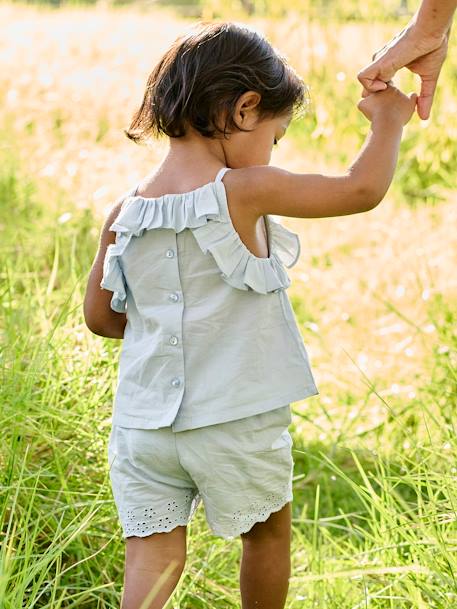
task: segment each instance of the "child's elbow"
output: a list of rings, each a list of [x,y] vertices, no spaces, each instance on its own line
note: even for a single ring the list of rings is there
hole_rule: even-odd
[[[110,295],[102,302],[91,298],[89,294],[85,299],[83,305],[83,313],[85,324],[92,333],[107,338],[123,338],[125,328],[127,321],[127,317],[126,313],[116,312],[110,308]]]
[[[379,195],[373,194],[375,195],[368,196],[366,200],[366,203],[364,211],[368,211],[372,210],[378,206],[382,201],[384,197],[383,195]]]
[[[125,313],[112,312],[108,317],[98,314],[92,315],[87,312],[84,315],[85,323],[88,329],[94,334],[103,337],[120,339],[124,338],[124,332],[127,321],[127,317]]]
[[[84,312],[84,321],[86,326],[92,333],[96,335],[103,336],[103,331],[101,326],[100,321],[93,317],[85,311]]]
[[[97,307],[93,306],[90,296],[86,294],[83,305],[83,315],[85,324],[90,331],[94,334],[101,336],[103,336],[103,320]]]
[[[95,335],[107,338],[123,338],[123,332],[121,333],[116,326],[116,328],[110,327],[107,323],[100,323],[100,320],[89,320],[85,318],[85,323],[88,329]]]
[[[369,185],[363,185],[358,188],[357,193],[357,198],[359,210],[362,212],[366,212],[371,210],[378,206],[384,198],[385,193],[380,191],[379,189],[374,188]]]

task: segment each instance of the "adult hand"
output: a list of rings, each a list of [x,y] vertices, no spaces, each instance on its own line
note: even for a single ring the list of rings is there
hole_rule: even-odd
[[[417,100],[417,111],[420,118],[424,120],[429,118],[430,112],[439,75],[447,53],[450,28],[445,35],[439,38],[427,36],[421,36],[420,32],[412,26],[407,26],[388,43],[373,55],[372,62],[358,73],[358,78],[363,86],[362,98],[374,92],[385,89],[388,83],[400,68],[405,67],[420,76],[421,82],[420,94]]]

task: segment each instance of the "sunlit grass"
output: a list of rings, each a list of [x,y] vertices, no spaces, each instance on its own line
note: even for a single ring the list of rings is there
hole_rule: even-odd
[[[121,132],[140,100],[148,72],[166,45],[188,25],[167,13],[150,15],[133,8],[53,11],[3,5],[0,10],[4,30],[1,41],[0,102],[2,109],[0,172],[1,371],[1,496],[0,605],[5,608],[119,608],[124,546],[109,486],[106,451],[120,342],[91,335],[83,321],[82,300],[103,217],[112,201],[158,164],[166,146],[161,141],[149,149],[136,148]],[[292,572],[287,609],[450,609],[456,606],[456,371],[457,282],[455,268],[457,207],[452,181],[456,99],[455,60],[452,51],[444,70],[431,120],[424,126],[416,117],[407,128],[394,183],[382,205],[367,214],[318,220],[282,219],[286,225],[300,233],[303,255],[290,273],[293,280],[289,293],[314,368],[321,395],[293,405],[294,477]],[[289,57],[311,87],[313,107],[309,116],[295,122],[274,153],[272,163],[296,171],[339,171],[355,156],[368,125],[355,107],[360,92],[354,76],[364,60],[397,29],[395,23],[332,25],[261,20],[257,23]],[[169,607],[187,609],[239,607],[238,573],[242,542],[212,537],[200,506],[188,530],[188,565]],[[408,90],[415,84],[408,74],[398,78]]]

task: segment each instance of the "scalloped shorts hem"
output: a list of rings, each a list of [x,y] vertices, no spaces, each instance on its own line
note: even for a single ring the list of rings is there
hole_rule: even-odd
[[[265,522],[271,514],[280,510],[288,503],[293,501],[293,492],[289,492],[282,499],[269,505],[268,507],[264,506],[261,512],[246,514],[244,517],[239,519],[239,524],[236,526],[229,524],[224,527],[213,525],[212,530],[213,534],[224,538],[225,539],[232,539],[244,533],[247,533],[257,522]]]
[[[199,505],[203,502],[207,522],[213,534],[229,540],[250,530],[256,522],[261,522],[293,500],[292,483],[294,462],[292,456],[292,439],[288,429],[291,419],[290,404],[270,411],[236,420],[173,433],[171,426],[157,429],[126,428],[116,425],[112,426],[108,447],[111,487],[124,538],[134,536],[143,537],[160,532],[168,532],[179,526],[187,526],[192,520]]]

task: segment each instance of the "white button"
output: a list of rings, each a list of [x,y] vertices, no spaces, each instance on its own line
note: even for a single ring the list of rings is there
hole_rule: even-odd
[[[170,258],[174,257],[174,250],[172,249],[168,249],[166,252],[166,257]]]
[[[170,293],[168,296],[169,300],[175,302],[177,302],[179,299],[179,295],[176,293]]]
[[[181,383],[181,380],[177,377],[176,377],[172,379],[171,384],[174,387],[179,387]]]
[[[178,338],[175,336],[171,336],[169,340],[170,344],[175,345],[178,343]]]

